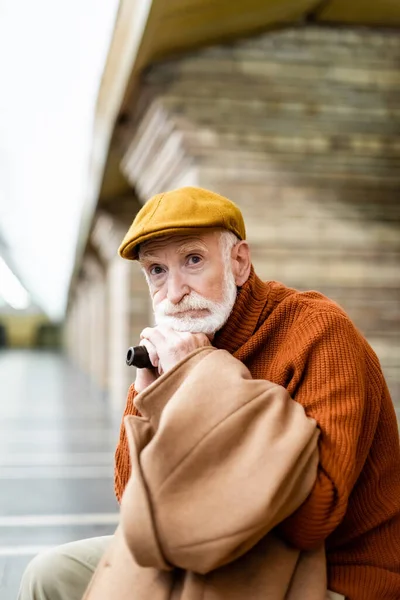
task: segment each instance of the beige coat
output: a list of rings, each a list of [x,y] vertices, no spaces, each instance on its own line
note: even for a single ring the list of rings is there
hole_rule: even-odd
[[[323,550],[305,553],[290,547],[273,532],[275,526],[293,512],[306,499],[315,481],[318,462],[317,444],[318,434],[315,421],[306,417],[303,408],[291,399],[285,389],[268,381],[253,379],[245,366],[225,351],[207,347],[196,351],[135,398],[143,417],[125,417],[125,424],[129,442],[132,473],[122,499],[120,523],[109,549],[100,563],[83,600],[324,600],[326,596],[326,570]]]

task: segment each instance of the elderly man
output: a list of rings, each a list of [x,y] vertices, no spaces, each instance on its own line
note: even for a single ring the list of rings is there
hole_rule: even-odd
[[[286,403],[294,401],[303,407],[306,415],[315,420],[320,431],[318,468],[315,481],[306,499],[274,528],[275,534],[291,547],[306,551],[326,545],[329,589],[348,600],[398,600],[400,596],[400,447],[395,413],[378,360],[366,341],[339,307],[317,292],[299,292],[276,282],[262,282],[253,271],[241,212],[232,202],[214,193],[196,188],[183,188],[154,197],[141,209],[120,247],[121,257],[131,260],[139,260],[148,283],[157,326],[144,328],[140,343],[147,348],[153,368],[138,370],[135,383],[129,391],[125,415],[139,415],[134,402],[163,380],[162,376],[180,369],[188,357],[211,347],[225,350],[246,366],[253,379],[273,382],[288,392]],[[110,538],[98,538],[66,545],[34,559],[26,572],[21,585],[20,600],[80,600],[100,558],[110,543]],[[120,501],[127,486],[132,466],[126,437],[126,428],[123,423],[116,455],[115,490]],[[219,376],[228,386],[230,372],[222,371]],[[280,485],[284,496],[292,484],[289,480]]]

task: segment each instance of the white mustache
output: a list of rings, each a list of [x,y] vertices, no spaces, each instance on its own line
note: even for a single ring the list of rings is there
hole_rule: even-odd
[[[178,304],[174,304],[167,299],[163,300],[156,308],[156,314],[166,316],[171,316],[190,311],[203,310],[207,309],[211,311],[221,304],[220,303],[206,299],[195,292],[191,292],[190,295],[184,297]]]
[[[166,298],[156,307],[154,307],[156,325],[165,324],[177,331],[182,331],[196,333],[204,333],[208,335],[213,334],[220,329],[226,322],[236,301],[237,289],[232,271],[228,269],[225,273],[223,285],[223,298],[219,301],[214,301],[203,297],[196,292],[192,291],[177,304],[173,304]],[[197,316],[190,315],[188,311],[198,311],[207,309],[208,313]]]

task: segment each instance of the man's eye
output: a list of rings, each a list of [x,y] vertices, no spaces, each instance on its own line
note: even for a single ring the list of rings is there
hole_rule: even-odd
[[[202,259],[200,256],[196,255],[192,255],[188,257],[188,264],[191,265],[199,264],[200,263]]]
[[[154,265],[156,266],[151,267],[149,273],[150,271],[150,275],[154,276],[158,276],[164,273],[164,268],[158,265]]]

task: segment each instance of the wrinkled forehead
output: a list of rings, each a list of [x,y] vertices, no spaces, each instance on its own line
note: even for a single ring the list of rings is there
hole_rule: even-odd
[[[143,243],[139,247],[139,258],[142,259],[150,255],[154,255],[171,250],[180,253],[184,253],[202,250],[203,251],[210,251],[217,250],[221,230],[217,229],[198,232],[194,234],[170,235],[158,237]]]

